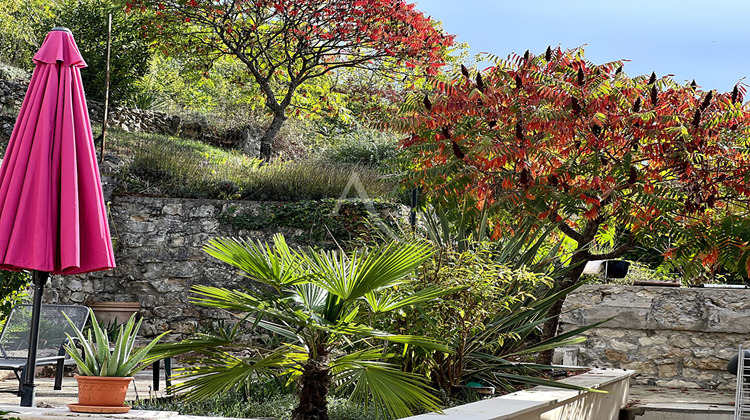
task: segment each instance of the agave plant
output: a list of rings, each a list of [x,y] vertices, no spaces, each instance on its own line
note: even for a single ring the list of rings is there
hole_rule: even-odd
[[[204,399],[240,386],[265,375],[285,377],[297,384],[299,403],[290,416],[294,420],[328,419],[326,395],[333,388],[350,392],[353,400],[374,405],[394,417],[409,416],[414,407],[439,412],[438,401],[420,377],[388,362],[393,355],[383,351],[386,343],[401,343],[449,353],[449,348],[434,339],[419,336],[391,334],[369,326],[368,318],[431,300],[453,291],[430,288],[396,299],[391,290],[407,281],[410,274],[432,254],[432,246],[418,242],[402,242],[346,253],[339,251],[294,251],[287,246],[283,236],[275,235],[272,245],[222,237],[211,241],[204,249],[211,255],[241,270],[242,274],[262,285],[241,291],[196,285],[194,302],[199,305],[233,311],[240,321],[233,329],[215,334],[203,334],[189,340],[163,347],[171,356],[191,351],[204,355],[179,376],[185,381],[176,386],[176,391],[185,391],[188,398]],[[241,343],[242,334],[248,332],[257,334],[263,330],[278,337],[281,342],[271,348]]]
[[[67,315],[63,314],[74,329],[82,350],[77,349],[71,336],[66,333],[68,341],[64,348],[75,362],[81,375],[88,376],[117,377],[130,377],[147,366],[159,357],[149,353],[157,343],[167,332],[161,334],[144,347],[139,349],[135,348],[136,337],[142,321],[135,322],[135,313],[124,325],[120,325],[115,341],[112,344],[96,319],[93,311],[89,308],[91,323],[91,327],[86,335],[77,328]]]

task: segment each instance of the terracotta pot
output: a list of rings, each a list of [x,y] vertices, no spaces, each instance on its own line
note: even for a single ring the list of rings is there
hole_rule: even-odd
[[[84,376],[78,375],[76,377],[78,384],[79,406],[99,406],[122,407],[125,401],[128,388],[134,377],[112,377]]]
[[[106,324],[113,322],[120,324],[127,322],[131,315],[137,312],[141,307],[141,302],[93,302],[88,305],[94,312],[98,321]]]

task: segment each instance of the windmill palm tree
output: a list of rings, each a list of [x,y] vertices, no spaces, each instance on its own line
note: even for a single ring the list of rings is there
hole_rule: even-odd
[[[348,389],[354,400],[381,408],[392,417],[409,416],[414,407],[440,412],[437,398],[431,394],[422,379],[387,362],[391,355],[384,351],[386,343],[404,343],[432,350],[450,351],[443,345],[427,337],[389,334],[366,325],[362,319],[431,300],[454,291],[429,288],[409,296],[396,298],[393,290],[433,253],[431,245],[415,242],[393,243],[368,250],[357,250],[347,254],[339,251],[292,251],[280,234],[273,238],[273,246],[231,238],[221,238],[210,241],[205,248],[207,253],[237,268],[247,277],[262,284],[254,289],[236,290],[204,286],[194,286],[194,302],[199,305],[230,310],[241,320],[232,328],[216,334],[204,334],[192,339],[159,348],[162,356],[195,351],[203,355],[193,367],[187,368],[180,376],[186,380],[177,386],[177,391],[185,391],[188,398],[204,399],[267,375],[285,375],[297,384],[299,404],[291,413],[294,420],[327,419],[327,394],[332,387]],[[243,324],[249,327],[245,332],[263,329],[281,338],[281,343],[270,348],[259,346],[238,346]]]

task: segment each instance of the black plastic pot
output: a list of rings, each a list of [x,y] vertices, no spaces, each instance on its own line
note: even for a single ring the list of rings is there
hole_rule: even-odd
[[[606,278],[624,278],[627,274],[629,267],[630,263],[629,261],[613,260],[609,260],[605,262],[606,266]]]

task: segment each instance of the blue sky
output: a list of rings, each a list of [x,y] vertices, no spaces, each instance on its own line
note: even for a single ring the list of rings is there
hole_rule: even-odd
[[[740,79],[747,77],[744,82],[750,84],[750,7],[750,1],[708,0],[703,1],[689,0],[622,0],[618,1],[570,0],[410,0],[417,3],[418,9],[440,21],[448,33],[457,34],[457,41],[469,43],[471,53],[488,52],[504,58],[511,52],[523,53],[527,48],[536,54],[542,54],[548,45],[570,48],[585,45],[586,57],[597,64],[620,59],[631,61],[625,63],[625,72],[631,76],[656,72],[657,76],[672,74],[677,82],[694,80],[705,90],[714,89],[729,92]]]

